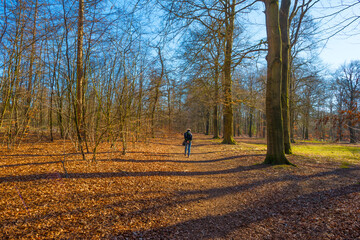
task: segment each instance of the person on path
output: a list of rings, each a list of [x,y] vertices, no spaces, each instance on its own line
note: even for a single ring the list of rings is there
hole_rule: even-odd
[[[191,152],[191,148],[192,136],[191,129],[186,129],[188,130],[184,133],[185,145],[185,156],[187,155],[189,157]]]

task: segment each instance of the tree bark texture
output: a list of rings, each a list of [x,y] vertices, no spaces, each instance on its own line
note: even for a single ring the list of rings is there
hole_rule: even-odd
[[[226,31],[225,36],[225,47],[224,72],[224,84],[223,88],[224,92],[224,112],[223,116],[224,128],[224,139],[222,143],[227,144],[235,144],[235,141],[233,137],[233,113],[232,90],[232,79],[231,72],[232,58],[233,36],[234,27],[235,11],[235,7],[236,1],[234,0],[230,3],[230,0],[226,1],[225,15],[225,25]]]
[[[84,87],[83,84],[84,80],[83,71],[83,45],[84,23],[84,5],[83,0],[79,0],[78,20],[77,53],[77,79],[76,100],[76,119],[78,127],[80,134],[82,134],[83,130],[82,114],[83,106],[83,91]]]
[[[264,0],[265,6],[266,24],[268,44],[267,67],[266,105],[267,135],[267,153],[264,163],[269,164],[290,164],[290,162],[286,159],[284,151],[284,143],[283,126],[281,104],[281,85],[282,65],[281,54],[282,50],[280,29],[279,24],[279,7],[278,0]]]
[[[289,94],[289,83],[290,71],[289,64],[290,49],[289,26],[289,12],[291,0],[282,0],[281,3],[279,20],[280,24],[282,43],[282,75],[281,94],[282,112],[284,135],[284,150],[286,154],[291,154],[290,131]]]
[[[84,20],[84,5],[83,0],[79,0],[78,19],[78,25],[77,48],[77,73],[76,96],[75,122],[77,130],[77,135],[79,146],[83,159],[86,160],[83,147],[82,145],[84,132],[83,103],[84,105],[83,98],[84,94],[83,92],[84,88],[83,59],[83,50]]]

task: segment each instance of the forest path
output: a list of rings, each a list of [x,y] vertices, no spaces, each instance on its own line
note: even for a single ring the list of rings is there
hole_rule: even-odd
[[[265,156],[264,142],[256,139],[237,139],[238,145],[222,145],[219,140],[213,140],[208,136],[194,134],[191,158],[184,157],[184,148],[181,144],[182,135],[130,144],[127,155],[111,151],[106,144],[100,147],[96,163],[82,162],[79,154],[71,154],[71,144],[64,146],[62,142],[32,144],[12,153],[1,151],[0,160],[0,210],[2,214],[0,218],[0,239],[28,238],[105,239],[302,239],[355,239],[360,237],[360,165],[352,165],[347,168],[340,168],[338,163],[316,160],[297,155],[288,158],[299,167],[271,166],[261,164]],[[61,164],[63,149],[67,149],[66,162],[67,176],[64,172]]]

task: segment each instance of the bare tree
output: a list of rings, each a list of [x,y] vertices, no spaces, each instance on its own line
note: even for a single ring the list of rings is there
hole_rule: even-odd
[[[358,116],[358,105],[360,98],[360,61],[352,61],[347,65],[343,65],[339,71],[336,81],[336,85],[338,86],[339,98],[338,102],[339,106],[339,122],[341,117],[342,113],[345,115],[349,132],[350,143],[354,143],[358,140],[356,136],[356,125],[359,121]],[[345,105],[345,110],[340,106],[343,104]]]

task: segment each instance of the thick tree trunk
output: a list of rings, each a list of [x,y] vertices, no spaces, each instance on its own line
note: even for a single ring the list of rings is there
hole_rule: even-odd
[[[290,162],[286,159],[284,151],[284,141],[283,126],[281,104],[281,77],[282,73],[281,48],[281,37],[279,25],[279,9],[278,0],[265,0],[265,7],[267,35],[268,42],[267,69],[266,103],[267,133],[267,153],[264,163],[269,164],[290,164]]]
[[[233,137],[233,113],[232,90],[232,81],[231,74],[232,56],[233,34],[234,29],[235,9],[235,0],[234,0],[230,4],[230,0],[226,1],[226,8],[225,12],[226,18],[225,23],[226,27],[225,46],[224,72],[224,84],[223,88],[224,94],[224,111],[223,115],[224,129],[224,139],[222,143],[227,144],[235,144],[235,141]]]
[[[280,14],[279,18],[280,22],[281,35],[282,41],[282,81],[281,92],[282,112],[284,135],[284,150],[286,154],[292,154],[290,140],[290,125],[289,102],[289,77],[290,73],[289,64],[290,49],[289,26],[289,11],[291,0],[282,0],[281,3]]]

